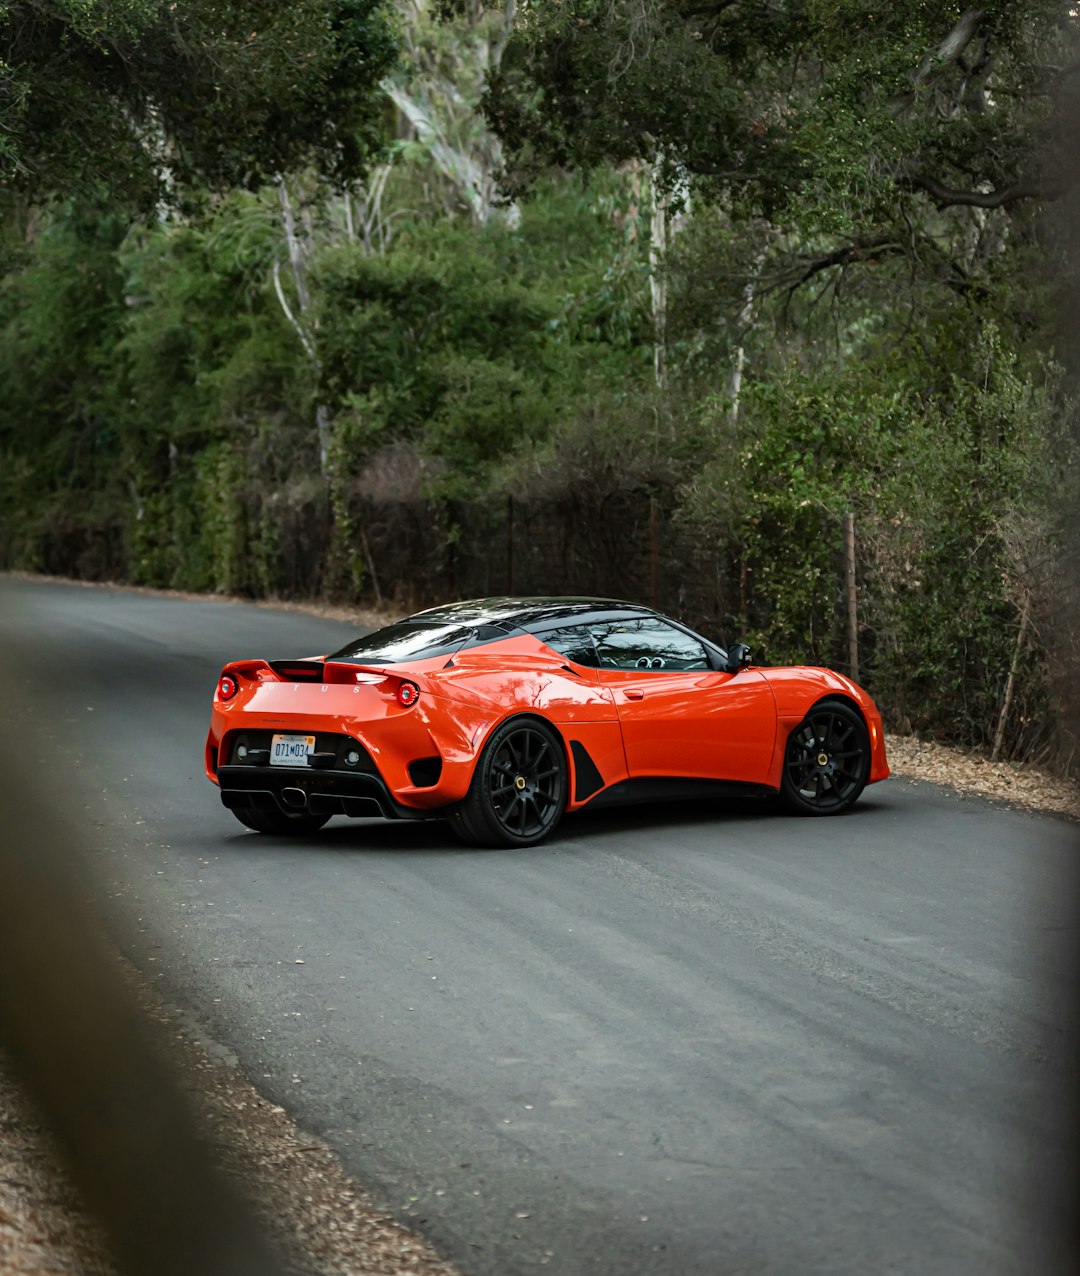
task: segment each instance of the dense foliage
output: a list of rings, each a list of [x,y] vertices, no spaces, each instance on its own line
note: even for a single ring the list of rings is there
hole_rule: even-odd
[[[427,602],[431,593],[493,589],[637,591],[728,638],[745,637],[765,659],[848,664],[850,648],[844,525],[855,523],[859,671],[895,724],[1069,766],[1071,740],[1055,723],[1076,666],[1063,551],[1074,492],[1073,405],[1058,322],[1070,156],[1058,146],[1072,32],[1066,10],[1005,2],[970,12],[906,1],[874,13],[842,0],[793,5],[684,5],[681,0],[581,0],[504,6],[403,4],[398,65],[382,8],[353,1],[260,12],[248,5],[185,8],[222,77],[217,105],[184,115],[161,74],[175,15],[156,5],[54,7],[49,21],[75,24],[55,49],[9,5],[7,66],[21,106],[4,120],[6,154],[57,195],[47,205],[8,185],[0,289],[0,553],[5,564],[197,589]],[[139,224],[117,211],[133,189],[150,190],[165,152],[184,206]],[[51,66],[74,78],[68,118],[41,80]],[[56,177],[87,127],[111,143]],[[98,67],[122,43],[116,82]],[[254,62],[236,32],[259,31]],[[289,50],[310,41],[302,66]]]
[[[151,0],[21,0],[0,4],[0,178],[42,196],[56,190],[92,192],[100,184],[115,198],[145,206],[176,191],[176,185],[197,177],[214,185],[246,184],[317,155],[329,172],[355,177],[378,135],[382,101],[378,80],[392,68],[398,47],[384,0],[298,0],[285,6],[263,0],[185,0],[182,4]]]

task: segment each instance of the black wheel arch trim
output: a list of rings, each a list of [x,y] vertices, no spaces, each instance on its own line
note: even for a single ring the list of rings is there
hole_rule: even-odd
[[[802,716],[796,726],[801,724],[810,714],[831,703],[841,703],[854,710],[858,715],[869,732],[869,724],[862,706],[848,694],[840,691],[830,691],[818,699]]]
[[[485,731],[482,739],[476,747],[475,760],[477,764],[488,743],[497,731],[511,723],[536,723],[554,732],[558,739],[568,770],[571,762],[571,755],[567,737],[563,726],[537,713],[524,710],[513,712],[495,722]]]

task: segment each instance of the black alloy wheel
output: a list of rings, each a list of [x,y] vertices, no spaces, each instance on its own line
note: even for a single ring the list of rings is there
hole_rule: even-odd
[[[522,847],[537,844],[557,826],[567,803],[567,766],[562,743],[553,729],[534,718],[514,718],[495,730],[479,758],[467,796],[449,816],[451,826],[460,839],[468,844],[483,846]]]
[[[860,715],[844,701],[824,701],[815,707],[789,736],[781,786],[781,797],[788,808],[801,814],[820,815],[837,814],[850,809],[866,785],[870,768],[870,744],[868,732]]]
[[[297,836],[316,832],[326,824],[331,816],[303,811],[292,813],[287,813],[275,808],[248,806],[231,810],[238,821],[248,828],[261,833],[290,836]]]

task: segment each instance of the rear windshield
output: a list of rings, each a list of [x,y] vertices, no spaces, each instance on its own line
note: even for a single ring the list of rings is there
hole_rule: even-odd
[[[354,640],[337,652],[327,657],[329,661],[366,664],[394,664],[452,655],[463,648],[507,636],[506,632],[491,625],[468,625],[415,621],[401,621]]]

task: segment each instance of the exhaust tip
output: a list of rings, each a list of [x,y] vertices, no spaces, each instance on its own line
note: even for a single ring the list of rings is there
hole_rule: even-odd
[[[301,809],[307,807],[308,795],[304,790],[298,787],[286,787],[281,790],[280,797],[283,804],[288,807],[295,809]]]

